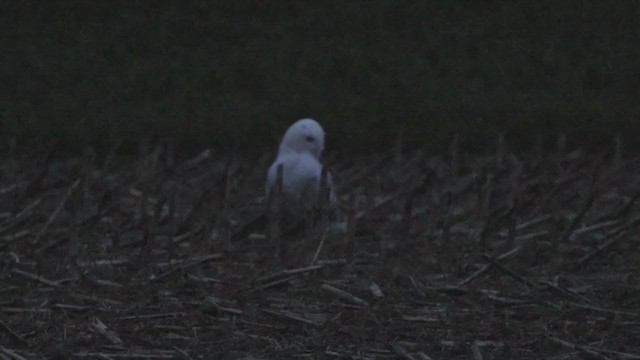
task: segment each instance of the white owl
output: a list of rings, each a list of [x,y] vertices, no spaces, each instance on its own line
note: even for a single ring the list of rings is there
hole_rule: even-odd
[[[300,219],[308,210],[312,209],[318,196],[322,171],[322,166],[319,159],[324,147],[325,132],[319,123],[312,119],[302,119],[297,121],[288,128],[282,139],[277,157],[267,172],[266,191],[267,200],[269,198],[269,194],[276,181],[278,165],[282,164],[283,172],[282,186],[285,213],[289,219]],[[327,172],[327,185],[329,189],[329,204],[333,212],[336,208],[336,198],[331,174]]]

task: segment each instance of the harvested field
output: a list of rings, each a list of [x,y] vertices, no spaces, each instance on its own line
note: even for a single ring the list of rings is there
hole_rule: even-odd
[[[344,212],[353,227],[345,236],[308,236],[301,232],[285,232],[280,241],[269,240],[264,213],[263,180],[271,155],[250,160],[219,158],[207,151],[185,162],[176,160],[170,149],[160,147],[135,159],[98,159],[89,152],[77,159],[56,162],[46,155],[31,161],[3,156],[0,189],[0,359],[296,359],[640,359],[640,251],[639,160],[563,150],[517,156],[500,149],[495,154],[480,156],[459,153],[453,145],[451,153],[432,157],[420,153],[375,155],[346,160],[334,153],[324,157],[335,176]]]

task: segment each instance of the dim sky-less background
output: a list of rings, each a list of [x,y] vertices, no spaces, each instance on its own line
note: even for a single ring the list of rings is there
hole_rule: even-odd
[[[622,134],[628,149],[638,149],[640,125],[640,2],[627,0],[539,1],[247,1],[61,1],[4,1],[0,6],[0,92],[0,105],[2,149],[12,137],[21,145],[58,139],[69,152],[79,151],[88,144],[102,150],[120,142],[123,150],[136,149],[140,139],[151,136],[171,140],[183,151],[196,151],[208,146],[223,152],[234,148],[273,149],[285,128],[296,119],[309,116],[321,121],[328,133],[329,150],[375,151],[395,142],[400,132],[407,146],[424,147],[436,152],[447,148],[454,133],[459,132],[462,145],[473,151],[495,148],[496,133],[505,132],[513,150],[528,149],[537,133],[550,144],[557,133],[566,133],[571,144],[610,148],[614,134]]]

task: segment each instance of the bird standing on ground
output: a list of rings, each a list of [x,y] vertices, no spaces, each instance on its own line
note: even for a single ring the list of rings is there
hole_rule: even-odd
[[[287,129],[282,139],[277,157],[267,172],[266,190],[267,200],[276,181],[278,165],[282,164],[282,191],[284,211],[289,220],[298,220],[308,211],[315,206],[318,195],[322,173],[322,166],[319,159],[324,147],[325,132],[317,121],[309,118],[298,120]],[[332,209],[336,209],[336,198],[331,175],[327,172],[326,179],[329,192],[329,204]]]

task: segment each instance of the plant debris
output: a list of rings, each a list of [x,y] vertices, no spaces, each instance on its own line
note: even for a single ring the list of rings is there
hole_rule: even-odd
[[[638,231],[640,224],[640,162],[636,159],[607,158],[576,151],[517,157],[500,146],[494,155],[461,155],[454,145],[449,155],[428,157],[421,153],[369,156],[342,162],[340,156],[329,156],[326,161],[335,178],[347,232],[306,235],[304,227],[279,228],[276,245],[269,233],[263,182],[269,155],[258,159],[218,158],[210,151],[180,163],[165,148],[137,158],[100,164],[93,158],[45,160],[36,168],[27,160],[5,160],[0,185],[0,359],[67,358],[209,359],[213,358],[480,359],[528,359],[555,358],[640,359],[640,242]]]

